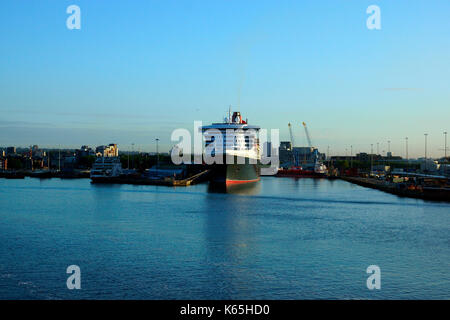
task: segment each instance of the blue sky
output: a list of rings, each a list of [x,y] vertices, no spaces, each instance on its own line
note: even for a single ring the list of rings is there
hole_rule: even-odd
[[[170,133],[177,128],[192,128],[194,119],[207,123],[221,120],[229,105],[240,105],[240,110],[251,123],[267,128],[279,128],[282,141],[289,139],[287,122],[293,123],[296,145],[305,145],[306,141],[301,122],[307,122],[314,143],[324,152],[330,146],[331,153],[343,155],[352,144],[354,152],[370,152],[370,144],[380,142],[380,151],[387,150],[387,141],[391,140],[391,152],[404,156],[405,136],[409,137],[410,156],[423,156],[425,132],[429,133],[429,153],[435,156],[443,155],[444,130],[450,130],[450,1],[359,1],[355,0],[305,1],[192,1],[110,1],[100,0],[78,1],[35,1],[3,0],[0,5],[0,146],[25,146],[29,145],[75,147],[87,144],[94,146],[114,142],[126,151],[134,143],[135,149],[154,151],[157,136],[164,151],[170,149]],[[68,30],[66,7],[76,3],[81,9],[81,30]],[[381,8],[381,30],[368,30],[366,8],[373,3]]]

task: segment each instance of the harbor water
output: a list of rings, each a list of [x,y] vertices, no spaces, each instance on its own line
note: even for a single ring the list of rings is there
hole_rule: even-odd
[[[399,197],[339,180],[303,179],[264,177],[255,186],[226,193],[210,188],[205,184],[176,188],[160,186],[107,185],[90,184],[89,179],[44,179],[28,178],[21,180],[0,179],[0,299],[450,299],[450,204]],[[81,290],[68,290],[66,268],[75,264],[81,269]],[[369,290],[365,282],[369,276],[365,271],[369,265],[378,265],[381,271],[381,289]]]

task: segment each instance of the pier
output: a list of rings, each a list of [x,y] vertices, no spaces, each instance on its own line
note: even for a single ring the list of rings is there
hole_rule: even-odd
[[[450,188],[446,185],[442,186],[420,185],[408,185],[401,183],[394,183],[389,181],[374,179],[375,178],[357,177],[341,176],[340,179],[365,187],[371,188],[397,195],[398,196],[416,198],[426,200],[443,201],[450,202]]]
[[[156,177],[152,178],[131,176],[131,177],[123,176],[125,177],[114,177],[92,180],[91,183],[117,184],[147,185],[175,186],[187,186],[196,184],[205,181],[209,176],[210,170],[205,170],[201,172],[193,175],[184,179],[176,179],[172,177]]]

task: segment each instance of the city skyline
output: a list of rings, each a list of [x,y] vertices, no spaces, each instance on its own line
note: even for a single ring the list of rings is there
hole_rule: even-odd
[[[0,145],[23,147],[36,144],[45,148],[94,146],[115,142],[123,150],[131,149],[131,143],[144,151],[155,152],[158,137],[160,150],[165,153],[171,148],[170,133],[177,128],[192,130],[194,120],[202,120],[204,124],[220,121],[230,105],[238,106],[244,117],[266,129],[279,128],[281,141],[289,141],[288,122],[293,123],[294,138],[298,147],[307,145],[301,122],[307,122],[314,144],[325,154],[329,145],[331,155],[345,155],[353,145],[353,153],[369,152],[372,144],[387,152],[389,139],[393,154],[406,157],[405,137],[408,137],[408,153],[411,158],[424,157],[424,133],[428,134],[428,157],[444,157],[444,132],[450,117],[448,81],[450,45],[447,40],[450,34],[450,23],[446,17],[450,3],[437,0],[432,6],[416,1],[379,1],[373,2],[324,1],[317,3],[219,1],[192,1],[188,3],[135,1],[135,7],[125,3],[76,2],[81,9],[81,30],[66,29],[67,8],[73,2],[62,1],[56,5],[50,1],[41,1],[39,5],[18,1],[6,1],[2,6],[0,26],[6,31],[0,36],[5,48],[0,54],[0,111],[2,115]],[[373,3],[381,8],[382,30],[368,30],[366,8]]]
[[[61,145],[55,146],[31,144],[23,146],[10,145],[0,146],[0,151],[7,153],[7,149],[14,148],[14,150],[21,150],[22,153],[32,149],[44,150],[78,150],[88,148],[93,150],[113,144],[117,146],[119,153],[129,153],[170,154],[170,150],[160,150],[155,146],[147,148],[142,145],[131,144],[120,150],[120,146],[114,143],[104,143],[106,144],[92,145],[84,144],[77,146],[65,146]],[[389,147],[385,150],[380,148],[380,142],[377,147],[380,150],[374,150],[374,145],[369,146],[368,150],[361,149],[353,145],[341,152],[333,153],[329,147],[327,149],[320,151],[328,157],[355,157],[359,154],[371,154],[389,158],[390,157],[399,157],[403,159],[421,159],[425,158],[425,154],[416,157],[409,154],[409,152],[404,154],[397,154],[391,151],[387,151],[390,149],[390,143],[385,144]],[[447,154],[444,148],[441,150],[443,155],[434,156],[427,153],[426,158],[441,159],[448,155],[449,148],[447,145]],[[302,146],[296,145],[295,148],[308,148],[308,146]],[[286,143],[291,141],[280,141],[280,143]],[[405,150],[407,150],[406,141],[405,142]]]

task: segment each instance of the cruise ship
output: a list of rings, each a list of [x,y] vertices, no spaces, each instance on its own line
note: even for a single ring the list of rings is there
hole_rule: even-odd
[[[94,183],[99,182],[105,182],[109,181],[114,178],[118,178],[123,172],[122,166],[120,160],[119,156],[108,157],[102,156],[97,158],[92,167],[90,174],[91,181]]]
[[[256,183],[260,178],[260,169],[259,165],[260,159],[260,149],[258,137],[260,127],[248,124],[246,120],[244,121],[239,111],[231,113],[231,109],[222,123],[214,123],[208,126],[200,127],[205,138],[205,149],[210,151],[211,155],[218,159],[222,159],[221,163],[215,163],[211,164],[212,173],[210,182],[219,186],[226,186],[250,183]],[[220,131],[222,137],[221,146],[217,148],[218,142],[215,142],[216,136],[212,133]],[[212,142],[216,144],[211,146]]]

